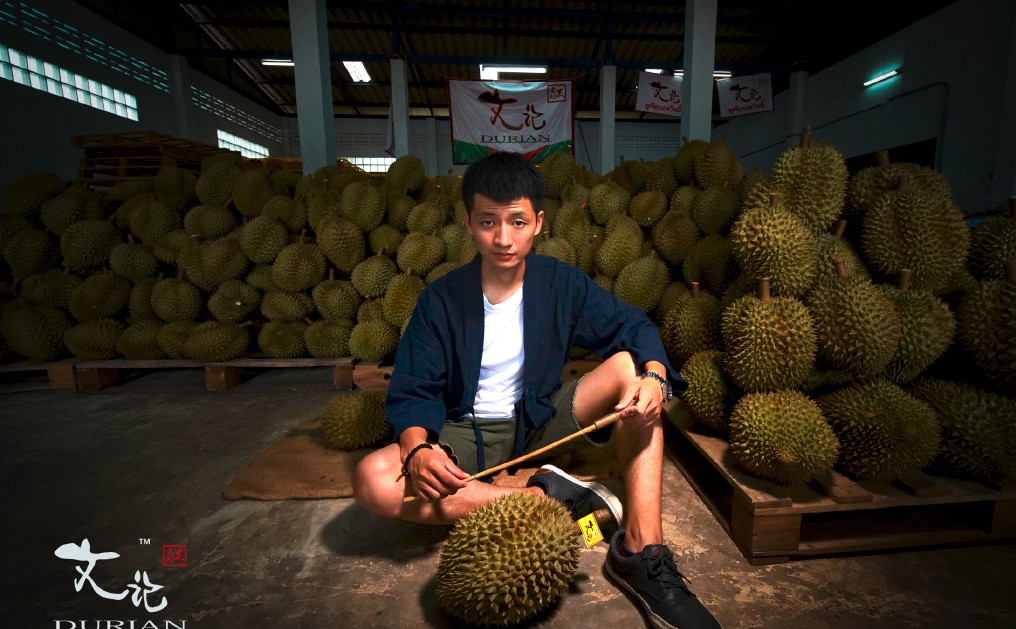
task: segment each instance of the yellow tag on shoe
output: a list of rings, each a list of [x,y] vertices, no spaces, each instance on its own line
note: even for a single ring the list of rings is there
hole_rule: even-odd
[[[582,535],[587,547],[587,549],[604,540],[603,535],[596,520],[595,514],[591,514],[579,519],[578,522]]]

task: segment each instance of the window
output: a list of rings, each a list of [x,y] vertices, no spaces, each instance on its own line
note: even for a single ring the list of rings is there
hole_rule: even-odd
[[[267,148],[221,130],[217,130],[218,147],[239,151],[244,157],[251,158],[262,158],[270,156]]]
[[[276,142],[282,142],[282,132],[280,128],[273,126],[196,87],[191,86],[191,96],[192,102],[195,106],[210,112],[223,119],[244,127]]]
[[[137,102],[134,96],[22,53],[0,43],[0,77],[24,85],[132,120],[138,120]]]
[[[63,48],[164,92],[170,92],[168,72],[153,67],[141,60],[67,24],[23,2],[16,2],[9,0],[0,0],[0,23],[4,23],[53,43]],[[39,70],[38,74],[48,74]]]
[[[356,157],[348,157],[344,159],[353,165],[358,167],[367,172],[373,172],[386,173],[391,163],[395,162],[395,158]]]

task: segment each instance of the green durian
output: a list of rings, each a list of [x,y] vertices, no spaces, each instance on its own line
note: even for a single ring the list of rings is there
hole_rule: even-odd
[[[385,413],[386,391],[353,391],[333,397],[321,411],[320,431],[324,445],[329,448],[339,450],[354,450],[373,447],[392,439],[392,425],[387,421]]]
[[[457,522],[441,552],[436,579],[436,597],[441,607],[460,622],[486,627],[514,625],[528,620],[554,603],[566,591],[577,575],[580,536],[565,506],[559,502],[538,494],[513,492],[480,507]]]

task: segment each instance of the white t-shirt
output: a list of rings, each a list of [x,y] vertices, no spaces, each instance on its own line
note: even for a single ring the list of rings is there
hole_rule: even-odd
[[[491,304],[484,295],[484,336],[478,389],[474,403],[474,414],[477,419],[501,419],[513,417],[514,405],[522,395],[522,369],[524,361],[523,330],[523,290],[521,284],[519,289],[506,300],[498,304]]]

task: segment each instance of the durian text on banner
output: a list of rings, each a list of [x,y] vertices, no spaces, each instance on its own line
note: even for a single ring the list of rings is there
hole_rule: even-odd
[[[493,152],[519,152],[534,162],[540,162],[555,151],[572,150],[574,118],[572,81],[490,81],[448,80],[453,156],[453,164],[467,164]]]
[[[682,76],[664,75],[642,71],[639,75],[639,79],[635,110],[661,114],[677,117],[681,117],[682,111]]]
[[[716,81],[720,114],[724,117],[730,117],[773,110],[773,103],[770,73],[735,77]]]

